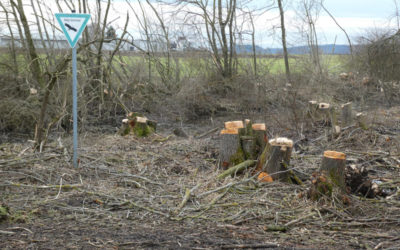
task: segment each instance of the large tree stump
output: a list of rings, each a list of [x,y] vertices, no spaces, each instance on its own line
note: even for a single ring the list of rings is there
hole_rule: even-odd
[[[336,120],[336,116],[334,108],[328,103],[319,103],[318,109],[317,112],[318,116],[323,122],[325,126],[329,126],[333,127],[335,126],[337,122]]]
[[[268,141],[268,139],[266,131],[266,127],[265,123],[254,123],[256,124],[252,124],[252,128],[254,137],[255,139],[255,152],[257,156],[262,153]]]
[[[288,182],[289,180],[289,167],[292,149],[293,147],[293,141],[282,137],[280,138],[273,139],[269,141],[269,157],[263,169],[266,172],[275,180],[278,180]]]
[[[220,134],[221,138],[220,143],[220,166],[225,169],[230,167],[236,165],[245,160],[244,152],[243,152],[240,141],[238,133],[238,129],[232,128],[230,129],[226,129],[222,130]]]
[[[146,117],[138,116],[138,113],[134,113],[132,111],[129,115],[128,113],[128,118],[122,120],[122,124],[120,129],[119,129],[118,133],[122,136],[130,134],[135,134],[136,136],[143,137],[147,136],[155,132],[157,124],[155,121],[148,120]]]
[[[346,160],[346,156],[344,153],[333,151],[325,151],[320,169],[331,181],[334,185],[338,186],[342,191],[346,190],[345,176]]]
[[[351,125],[353,121],[352,108],[352,102],[348,102],[348,103],[341,105],[341,125],[342,127],[346,127]]]

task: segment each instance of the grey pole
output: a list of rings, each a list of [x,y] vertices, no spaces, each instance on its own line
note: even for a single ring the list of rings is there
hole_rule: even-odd
[[[76,169],[78,166],[77,157],[78,159],[78,154],[77,150],[78,146],[78,141],[77,120],[77,62],[76,47],[72,48],[72,66],[73,84],[72,88],[73,100],[73,148],[73,164]]]
[[[78,150],[77,152],[78,145],[78,141],[77,120],[77,64],[76,45],[72,50],[72,70],[73,84],[72,88],[73,100],[73,164],[76,169],[78,166],[77,157],[78,159]],[[74,10],[72,10],[72,14],[73,13],[77,12]]]

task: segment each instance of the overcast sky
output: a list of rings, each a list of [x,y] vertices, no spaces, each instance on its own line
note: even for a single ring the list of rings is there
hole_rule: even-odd
[[[397,29],[397,22],[395,17],[396,9],[394,2],[394,0],[325,0],[324,5],[329,12],[334,16],[337,21],[347,32],[353,41],[356,41],[357,37],[363,35],[368,31],[375,29]],[[322,10],[317,21],[317,30],[319,34],[321,43],[334,43],[336,38],[336,44],[347,44],[346,39],[342,31],[337,26],[329,15]],[[295,34],[296,30],[290,30],[292,37],[292,42],[296,43],[297,40]],[[290,10],[296,7],[292,5],[287,7],[289,11],[289,23],[291,18],[290,14]]]
[[[397,24],[395,16],[396,8],[393,0],[324,0],[324,5],[336,19],[339,24],[347,31],[354,43],[358,37],[365,34],[368,30],[377,29],[397,29]],[[280,47],[280,29],[279,12],[276,8],[262,14],[261,16],[255,17],[256,43],[263,47]],[[303,0],[283,0],[285,11],[287,33],[289,46],[304,45],[305,41],[301,34],[300,30],[304,27],[304,23],[299,18],[299,3]],[[346,44],[347,41],[343,33],[337,26],[329,15],[325,12],[322,9],[316,22],[316,27],[320,44]],[[124,0],[115,0],[111,9],[110,18],[117,20],[111,24],[117,29],[117,32],[121,32],[124,25],[126,13],[130,12],[130,21],[128,29],[136,37],[139,33],[139,25],[134,15]],[[59,11],[53,1],[42,1],[54,13]],[[270,0],[252,0],[256,6],[264,7]],[[174,19],[168,21],[168,26],[172,34],[174,29],[178,29]],[[168,13],[168,7],[162,7],[154,1],[154,4],[160,13]],[[30,0],[23,0],[27,13],[33,13],[29,10]],[[250,37],[246,37],[243,43],[250,44]],[[140,10],[137,4],[136,8],[133,0],[132,1],[134,9]],[[29,19],[34,22],[33,15],[28,15]],[[3,33],[7,30],[5,25],[2,25]],[[246,2],[243,0],[237,0],[239,4]],[[147,7],[149,15],[153,12]],[[64,12],[69,12],[68,8],[65,8]],[[94,4],[94,0],[88,2]]]

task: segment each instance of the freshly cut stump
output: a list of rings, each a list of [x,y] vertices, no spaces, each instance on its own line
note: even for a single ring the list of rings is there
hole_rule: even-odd
[[[238,129],[232,128],[230,129],[226,129],[222,130],[220,134],[221,138],[220,143],[220,164],[222,168],[226,169],[239,163],[245,160],[245,157],[242,149],[240,143],[240,141],[238,133]]]
[[[288,167],[290,163],[291,154],[293,146],[293,141],[283,137],[273,139],[269,141],[269,145],[264,150],[267,156],[264,164],[262,168],[262,172],[267,172],[274,180],[278,180],[286,182],[290,182],[290,175]]]
[[[256,155],[258,155],[262,153],[268,141],[268,139],[266,131],[266,127],[265,123],[256,123],[252,125],[253,132],[255,140],[255,151]]]
[[[331,181],[334,185],[338,186],[342,191],[345,191],[346,184],[345,179],[346,155],[343,153],[335,151],[325,151],[320,169]]]

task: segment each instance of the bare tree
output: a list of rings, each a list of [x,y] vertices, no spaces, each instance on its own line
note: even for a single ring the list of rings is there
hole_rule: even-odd
[[[278,0],[278,4],[280,15],[281,28],[282,38],[283,53],[284,55],[285,67],[286,79],[289,84],[291,81],[290,71],[289,64],[288,54],[286,42],[286,34],[284,16],[284,11],[282,5],[282,0]]]

